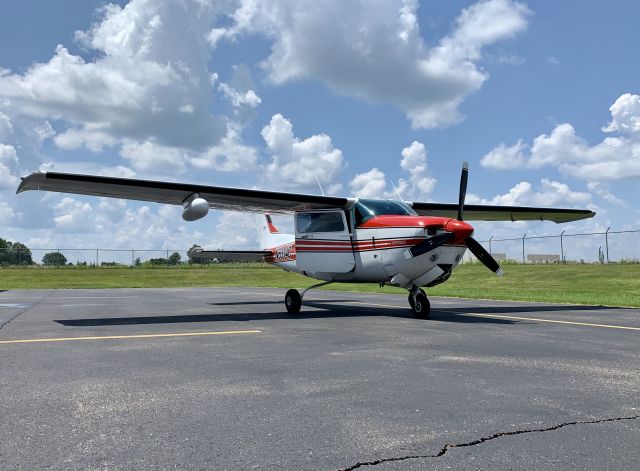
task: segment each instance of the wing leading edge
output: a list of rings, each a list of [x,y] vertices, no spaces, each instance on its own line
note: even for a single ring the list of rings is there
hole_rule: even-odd
[[[227,210],[281,213],[288,213],[298,210],[308,209],[347,208],[354,201],[347,198],[232,188],[168,182],[49,172],[37,172],[22,178],[17,193],[29,190],[39,190],[136,200],[181,205],[193,195],[197,194],[209,203],[210,208]]]
[[[88,175],[51,172],[37,172],[22,178],[17,193],[30,190],[38,190],[127,199],[181,205],[195,194],[208,201],[210,208],[227,210],[281,213],[290,213],[297,210],[338,208],[349,209],[356,199],[350,198],[325,196],[201,185]],[[588,210],[507,206],[475,205],[465,205],[464,214],[465,220],[490,221],[547,220],[559,223],[568,222],[593,217],[595,212]],[[457,218],[458,204],[413,202],[411,205],[418,214],[426,216],[437,216]]]
[[[595,216],[595,212],[588,210],[553,208],[544,208],[509,206],[475,205],[469,204],[464,206],[464,219],[468,221],[527,221],[529,220],[552,221],[556,223],[562,223],[589,218]],[[413,202],[411,206],[419,215],[430,216],[439,216],[456,218],[458,211],[458,204]]]

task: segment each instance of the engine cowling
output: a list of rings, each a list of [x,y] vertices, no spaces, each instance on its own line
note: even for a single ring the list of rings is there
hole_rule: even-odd
[[[194,221],[202,218],[208,214],[209,208],[209,204],[205,199],[197,197],[186,203],[183,210],[182,217],[185,221]]]

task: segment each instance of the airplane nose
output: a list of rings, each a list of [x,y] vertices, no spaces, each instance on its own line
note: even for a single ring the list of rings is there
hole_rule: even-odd
[[[463,221],[452,219],[446,223],[444,228],[446,231],[453,232],[454,236],[453,243],[464,243],[465,239],[473,234],[474,230],[472,226]]]

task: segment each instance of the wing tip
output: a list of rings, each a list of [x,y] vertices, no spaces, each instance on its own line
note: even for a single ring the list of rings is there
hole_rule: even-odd
[[[35,190],[39,189],[39,183],[46,178],[46,172],[34,172],[24,177],[21,177],[21,181],[16,191],[16,194],[31,190]]]

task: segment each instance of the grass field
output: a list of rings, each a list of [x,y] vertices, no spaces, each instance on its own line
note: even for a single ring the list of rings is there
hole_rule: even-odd
[[[533,301],[640,307],[640,264],[580,265],[504,265],[505,277],[497,278],[484,267],[476,264],[466,264],[455,270],[450,280],[427,291],[433,295],[472,298]],[[251,287],[302,288],[315,284],[316,280],[270,267],[216,267],[198,268],[158,268],[152,269],[116,268],[0,268],[0,289],[75,288],[109,288],[246,286]],[[326,289],[339,290],[390,293],[403,293],[407,291],[391,287],[380,288],[377,284],[331,284]]]

